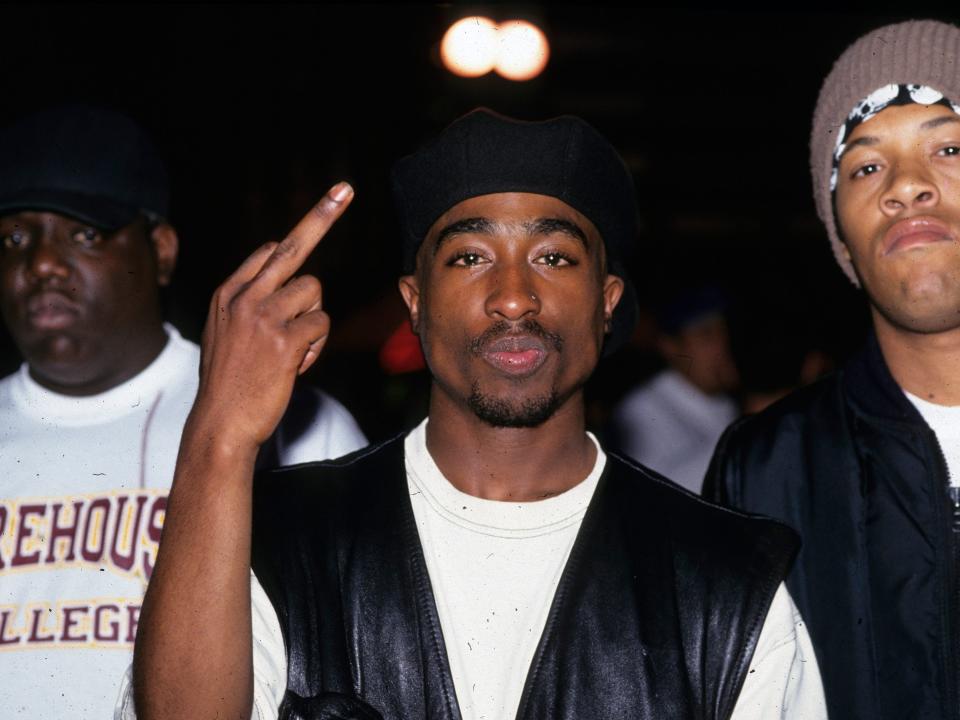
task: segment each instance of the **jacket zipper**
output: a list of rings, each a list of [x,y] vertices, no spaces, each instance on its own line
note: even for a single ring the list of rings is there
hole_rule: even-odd
[[[952,659],[953,691],[951,695],[953,704],[952,717],[960,717],[960,655],[960,486],[952,485],[949,469],[943,451],[934,433],[933,443],[940,461],[940,467],[946,480],[947,493],[951,504],[949,543],[950,551],[948,585],[950,595],[949,608],[950,646]]]

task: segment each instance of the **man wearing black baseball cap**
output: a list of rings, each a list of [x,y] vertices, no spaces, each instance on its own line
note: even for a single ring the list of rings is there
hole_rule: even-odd
[[[199,349],[162,320],[159,292],[173,273],[179,240],[168,218],[168,184],[164,166],[147,136],[130,118],[98,108],[71,105],[24,117],[0,134],[0,310],[24,361],[19,371],[0,381],[0,654],[0,704],[3,714],[50,718],[109,718],[130,659],[145,585],[151,576],[181,431],[197,388]],[[347,411],[325,396],[309,429],[293,447],[278,447],[286,461],[338,456],[365,443]]]
[[[433,142],[397,164],[392,184],[400,215],[407,271],[398,281],[432,376],[429,416],[409,434],[334,462],[298,466],[254,478],[253,458],[284,408],[294,377],[318,357],[329,329],[316,279],[292,276],[354,196],[348,184],[337,184],[279,245],[268,244],[252,255],[216,293],[206,329],[201,387],[181,448],[163,546],[145,605],[135,660],[134,686],[140,718],[184,717],[382,718],[824,718],[817,665],[782,582],[797,544],[785,526],[710,506],[646,469],[605,452],[585,427],[583,389],[605,346],[609,352],[630,329],[633,314],[619,260],[635,239],[636,214],[631,177],[614,149],[589,124],[571,116],[529,124],[479,109],[454,122]],[[131,691],[120,714],[133,716]]]

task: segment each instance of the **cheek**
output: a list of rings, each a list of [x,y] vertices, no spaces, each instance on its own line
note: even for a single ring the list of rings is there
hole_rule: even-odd
[[[7,316],[8,311],[13,310],[11,306],[17,303],[19,299],[23,298],[29,287],[26,275],[26,267],[23,262],[7,261],[0,261],[0,298],[2,298],[4,315]]]

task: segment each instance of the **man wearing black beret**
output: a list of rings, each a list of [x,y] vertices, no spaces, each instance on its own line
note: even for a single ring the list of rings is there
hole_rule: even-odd
[[[141,621],[133,682],[119,714],[132,718],[134,695],[140,717],[425,718],[824,718],[821,686],[809,640],[782,582],[796,548],[796,536],[783,525],[714,507],[640,466],[605,452],[585,428],[583,386],[604,351],[612,351],[633,324],[634,303],[620,260],[637,232],[631,177],[613,148],[588,124],[572,116],[527,124],[480,109],[454,122],[435,141],[397,164],[393,180],[402,226],[408,273],[398,282],[433,378],[429,417],[409,434],[332,462],[301,465],[254,478],[253,457],[282,412],[295,376],[315,360],[329,331],[316,279],[292,275],[353,197],[349,185],[337,184],[280,245],[263,246],[216,292],[206,328],[201,388],[182,444],[164,539]]]

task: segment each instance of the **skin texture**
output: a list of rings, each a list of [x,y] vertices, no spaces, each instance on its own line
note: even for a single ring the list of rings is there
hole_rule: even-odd
[[[90,395],[103,392],[135,376],[159,354],[166,341],[160,311],[159,288],[168,283],[175,264],[178,246],[176,234],[169,225],[161,224],[148,237],[146,220],[142,217],[114,232],[106,233],[73,218],[49,212],[26,211],[0,218],[0,305],[6,325],[29,366],[32,377],[43,386],[66,395]]]
[[[562,492],[584,479],[595,461],[595,450],[586,436],[582,388],[598,361],[603,338],[624,286],[620,279],[605,272],[603,244],[594,225],[573,208],[552,197],[526,193],[500,193],[471,198],[452,207],[433,224],[420,250],[416,275],[400,278],[400,288],[433,378],[427,436],[428,449],[447,478],[462,491],[486,499],[535,500]],[[540,346],[545,359],[529,371],[511,372],[489,359],[500,341],[529,341]],[[481,405],[497,407],[498,413],[483,412]]]
[[[913,105],[889,107],[853,130],[841,161],[836,198],[838,220],[847,250],[869,300],[878,339],[893,376],[902,387],[913,394],[943,405],[960,405],[960,117],[946,107]]]

